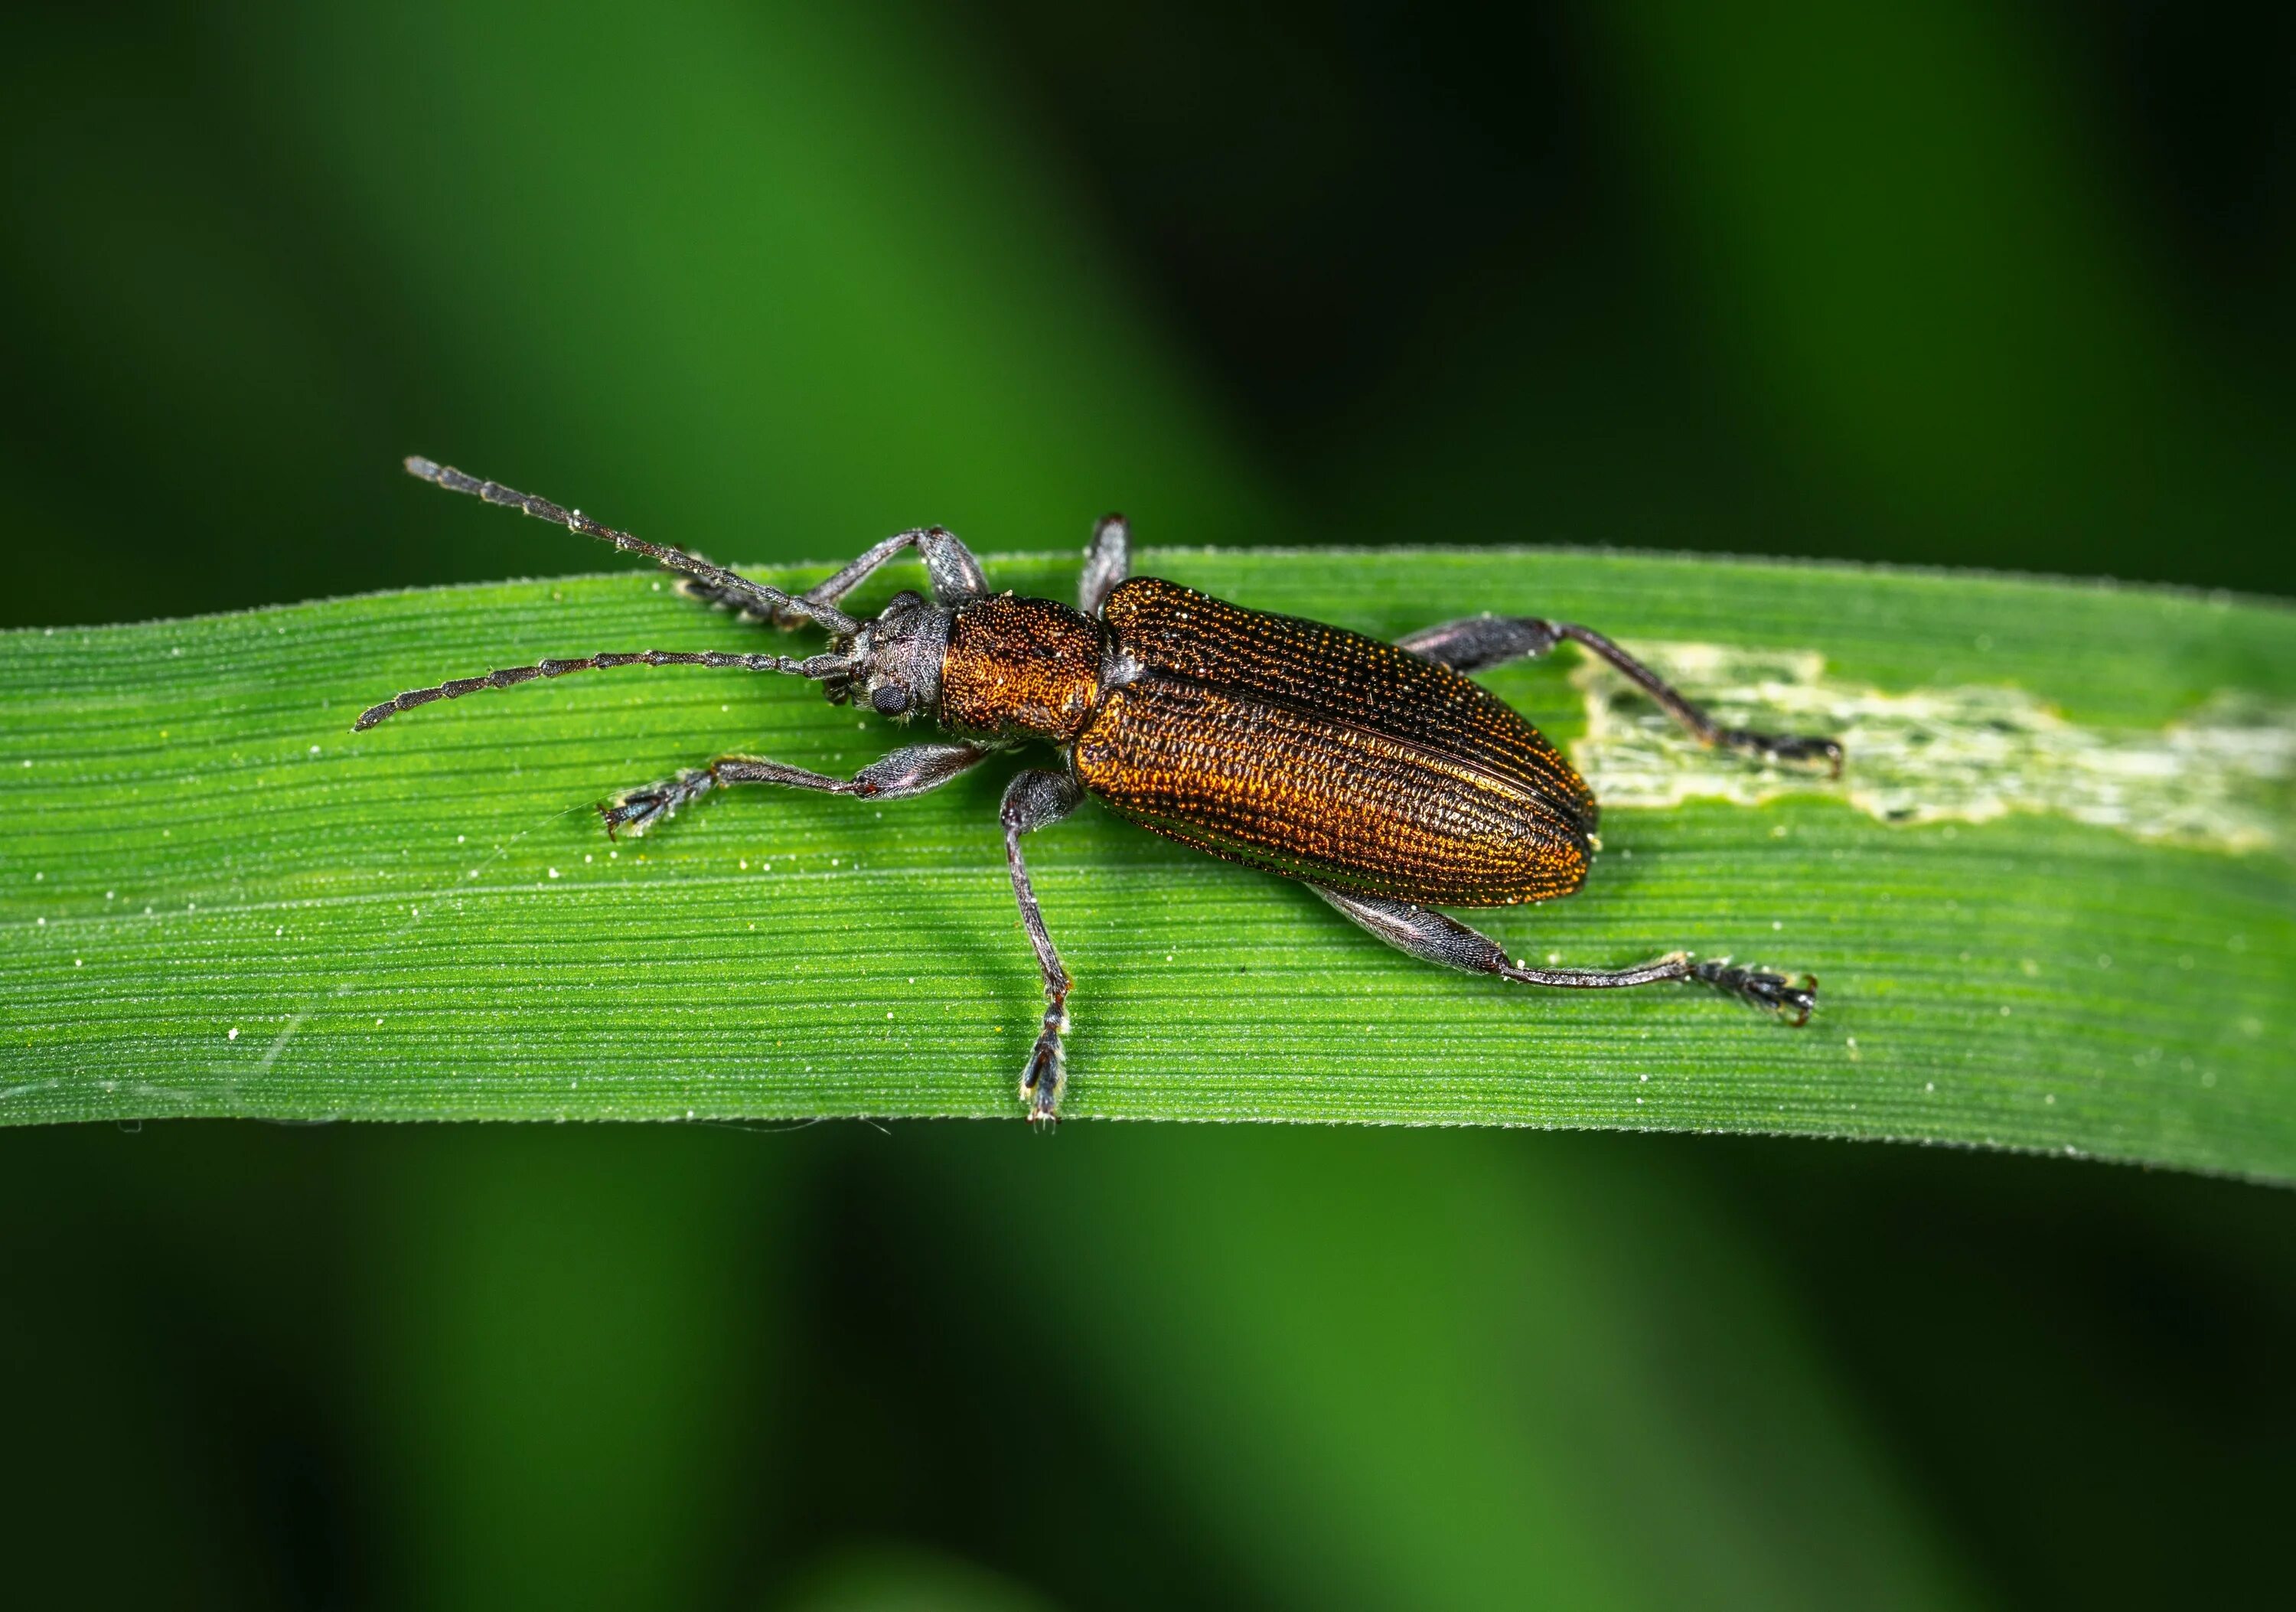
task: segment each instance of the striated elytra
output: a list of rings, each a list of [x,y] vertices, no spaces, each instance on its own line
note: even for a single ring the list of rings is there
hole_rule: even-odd
[[[1538,730],[1465,674],[1573,641],[1613,664],[1702,743],[1784,762],[1841,766],[1836,742],[1723,728],[1602,634],[1574,623],[1483,615],[1429,628],[1390,644],[1324,624],[1245,609],[1159,579],[1129,576],[1129,529],[1118,515],[1099,522],[1086,552],[1078,606],[991,592],[977,558],[948,530],[931,527],[897,533],[803,595],[789,594],[538,498],[421,458],[407,459],[410,474],[606,541],[676,572],[690,596],[779,629],[816,624],[832,635],[829,651],[810,656],[646,650],[546,661],[407,691],[365,711],[357,729],[430,702],[580,670],[643,663],[786,672],[820,682],[832,703],[861,702],[898,724],[927,720],[947,737],[898,748],[844,779],[749,755],[726,756],[601,806],[609,834],[640,834],[714,788],[758,782],[881,800],[924,794],[1000,752],[1038,741],[1055,747],[1061,766],[1016,772],[999,808],[1013,891],[1043,975],[1046,1005],[1020,1086],[1030,1118],[1054,1119],[1064,1083],[1069,978],[1031,889],[1021,840],[1093,797],[1120,818],[1210,854],[1300,880],[1372,934],[1422,959],[1527,984],[1610,989],[1677,980],[1712,986],[1800,1025],[1815,1008],[1816,982],[1674,952],[1637,967],[1615,970],[1519,967],[1491,938],[1432,909],[1538,902],[1578,891],[1588,868],[1599,808],[1587,785]],[[847,615],[838,603],[876,568],[913,549],[926,567],[931,597],[903,591],[870,621]]]

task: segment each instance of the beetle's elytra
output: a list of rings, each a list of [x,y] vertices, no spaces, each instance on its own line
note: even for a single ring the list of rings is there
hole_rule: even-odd
[[[1099,522],[1086,555],[1078,606],[991,593],[978,561],[952,533],[936,527],[897,533],[808,592],[793,596],[534,498],[419,457],[406,460],[410,473],[642,554],[681,575],[685,592],[777,628],[816,624],[832,635],[829,651],[808,657],[650,650],[543,662],[403,693],[365,711],[358,730],[428,702],[582,670],[645,662],[780,671],[819,681],[831,702],[863,701],[899,724],[927,720],[949,736],[895,750],[845,779],[735,754],[602,805],[608,832],[639,834],[716,787],[759,782],[889,801],[932,790],[996,753],[1037,741],[1054,746],[1061,766],[1018,771],[1003,795],[1001,816],[1013,886],[1043,975],[1047,1007],[1020,1085],[1031,1118],[1053,1119],[1062,1090],[1070,979],[1049,937],[1024,864],[1021,836],[1066,817],[1089,794],[1122,818],[1211,854],[1300,880],[1380,940],[1426,960],[1529,984],[1608,989],[1677,980],[1708,984],[1802,1024],[1815,1008],[1816,982],[1675,953],[1628,970],[1521,967],[1486,935],[1431,909],[1536,902],[1575,892],[1587,873],[1599,807],[1585,782],[1535,728],[1464,674],[1574,641],[1618,667],[1703,743],[1776,760],[1841,766],[1836,742],[1722,728],[1600,633],[1574,624],[1481,615],[1426,629],[1391,644],[1320,623],[1248,610],[1154,578],[1129,576],[1128,528],[1119,516]],[[872,621],[848,616],[837,604],[873,570],[912,548],[924,563],[932,597],[901,592]]]

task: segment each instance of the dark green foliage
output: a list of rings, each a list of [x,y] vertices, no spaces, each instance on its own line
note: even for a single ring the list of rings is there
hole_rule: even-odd
[[[589,567],[569,536],[407,483],[398,456],[436,453],[718,557],[793,563],[938,519],[984,548],[1071,552],[1111,506],[1152,544],[1570,542],[2021,568],[2296,594],[2296,233],[2285,4],[1611,6],[891,6],[33,4],[1,18],[0,621],[59,629]],[[2270,1603],[2296,1471],[2296,1195],[2194,1175],[1956,1149],[1678,1136],[1235,1126],[818,1125],[761,1135],[686,1126],[127,1124],[0,1129],[1,1549],[27,1605],[1244,1607]],[[271,777],[242,822],[183,827],[216,890],[291,850],[377,892],[440,845],[371,834],[430,820],[383,785],[451,785],[443,809],[584,852],[583,802],[722,742],[834,749],[832,713],[789,690],[668,674],[493,695],[362,751],[271,683],[203,705],[165,657],[85,694],[87,736],[168,698],[169,753],[53,735],[71,789],[11,798],[0,866],[21,969],[47,956],[29,853],[98,826],[146,831],[124,788],[177,800]],[[1805,900],[1728,872],[1750,825],[1789,826],[1788,847],[1887,845],[1923,901],[1851,912],[1884,973],[1940,1001],[1997,866],[2033,854],[1993,917],[2072,960],[2071,931],[2246,904],[2288,912],[2279,863],[2142,846],[2051,818],[1887,831],[1835,802],[1619,811],[1592,890],[1507,932],[1636,951],[1649,921],[1760,945]],[[2187,601],[2104,648],[2137,600],[2080,590],[1992,594],[1994,620],[1932,631],[1961,583],[1901,576],[1880,615],[1827,620],[1799,589],[1840,580],[1768,572],[1778,606],[1742,642],[1823,645],[1841,677],[1890,690],[2024,680],[2077,723],[2155,736],[2221,687],[2284,688],[2285,637],[2243,643]],[[2116,943],[2113,1006],[2043,1047],[1972,999],[1876,1050],[1996,1070],[1965,1092],[2025,1123],[2157,1146],[2173,1113],[2221,1124],[2231,1104],[2136,1056],[2240,1030],[2138,991]],[[756,842],[829,851],[850,802],[715,801],[614,877],[491,897],[624,921],[757,1009],[781,908],[719,853]],[[1131,990],[1234,991],[1176,944],[1119,979],[1123,891],[1167,853],[1090,814],[1044,839],[1058,923],[1090,954],[1078,1098],[1195,1096]],[[623,578],[287,615],[365,624],[322,697],[369,699],[369,649],[422,678],[562,643],[562,624],[740,640]],[[1447,1004],[1482,1050],[1575,1013],[1386,958],[1295,891],[1188,863],[1189,903],[1416,1012]],[[898,831],[969,906],[900,940],[1013,1015],[1036,999],[995,871],[985,785]],[[119,1048],[210,992],[269,1000],[328,953],[219,918],[202,904],[144,933],[202,942],[63,1036]],[[1554,557],[1521,604],[1677,641],[1726,631],[1699,590]],[[697,1033],[619,949],[611,968],[545,979],[553,1009],[616,1012],[619,1068]],[[1773,1026],[1696,999],[1652,1008],[1706,1090],[1732,1090],[1737,1051],[1787,1056]],[[2285,1033],[2261,1049],[2246,1128],[2168,1138],[2218,1167],[2286,1158]],[[1535,1096],[1531,1073],[1440,1084],[1373,1040],[1354,1100]],[[452,948],[434,914],[407,932],[347,926],[366,985]],[[1019,1047],[982,1043],[952,1033],[964,1101],[1003,1114]],[[1560,667],[1493,680],[1562,737],[1581,699]],[[2136,1025],[2126,1073],[2045,1090],[2030,1074]],[[493,791],[457,784],[472,744],[550,742]],[[1847,1014],[1898,1012],[1875,980],[1800,955]],[[1170,554],[1170,571],[1273,603],[1281,577]],[[297,735],[295,754],[232,753],[218,722]],[[849,992],[816,982],[841,1049],[865,1049]],[[363,1065],[346,1098],[403,1092],[428,1072]],[[2107,982],[2018,973],[2013,1007]],[[47,975],[0,1019],[60,1022]],[[201,975],[243,945],[279,978]],[[1279,1028],[1329,989],[1311,975],[1277,1004]],[[1615,1081],[1532,1071],[1584,1102]],[[578,922],[549,936],[587,958],[611,949]],[[274,808],[313,838],[265,847]]]

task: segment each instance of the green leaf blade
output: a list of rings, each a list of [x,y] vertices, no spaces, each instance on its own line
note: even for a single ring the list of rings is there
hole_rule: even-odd
[[[1565,616],[1690,655],[1799,654],[1823,684],[1751,683],[1751,700],[1865,699],[1887,718],[1910,700],[1992,689],[2082,764],[2135,831],[2048,808],[1895,823],[1858,804],[1856,749],[1841,791],[1785,778],[1770,797],[1611,805],[1588,889],[1546,908],[1469,915],[1521,956],[1615,966],[1677,946],[1819,974],[1823,1011],[1798,1032],[1698,990],[1538,993],[1429,968],[1376,946],[1296,885],[1208,860],[1088,809],[1029,846],[1049,923],[1078,981],[1068,1112],[1084,1116],[1560,1125],[1791,1132],[2042,1149],[2286,1180],[2296,1177],[2296,886],[2286,779],[2268,766],[2296,696],[2296,631],[2273,604],[2022,580],[1570,553],[1419,550],[1297,555],[1167,551],[1147,568],[1241,601],[1389,634],[1479,608]],[[1004,882],[994,807],[1003,769],[892,806],[754,790],[715,797],[644,841],[610,845],[589,808],[602,796],[731,749],[848,772],[892,743],[889,724],[825,703],[797,680],[638,668],[489,693],[350,733],[357,712],[399,688],[530,659],[614,649],[755,646],[763,635],[628,574],[383,596],[195,621],[0,636],[0,780],[12,831],[0,850],[1,1122],[157,1117],[800,1118],[849,1114],[1009,1116],[1039,996]],[[2169,801],[2208,831],[2143,831],[2179,732],[2230,695],[2262,711],[2252,729],[2190,729],[2233,755],[2240,798]],[[1485,679],[1555,736],[1602,759],[1620,734],[1584,666],[1562,656]],[[1074,564],[1021,556],[991,566],[997,585],[1065,595]],[[2042,788],[2011,756],[2002,786]],[[1966,794],[1968,761],[1937,774]]]

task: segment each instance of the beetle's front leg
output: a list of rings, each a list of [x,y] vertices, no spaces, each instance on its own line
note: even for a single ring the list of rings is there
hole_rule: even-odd
[[[1577,642],[1613,666],[1641,688],[1702,744],[1774,761],[1824,762],[1837,777],[1843,765],[1841,746],[1833,738],[1774,735],[1722,727],[1606,636],[1578,624],[1528,618],[1483,616],[1461,620],[1423,629],[1395,641],[1398,646],[1464,674],[1513,660],[1542,656],[1562,640]]]
[[[1030,880],[1020,843],[1022,835],[1065,818],[1082,800],[1082,789],[1070,774],[1029,769],[1015,775],[1004,793],[1000,811],[1014,895],[1040,968],[1046,1002],[1038,1034],[1021,1080],[1021,1092],[1032,1121],[1047,1123],[1054,1121],[1066,1076],[1062,1040],[1069,1024],[1065,1003],[1072,983],[1050,939]]]
[[[937,603],[951,606],[982,596],[988,590],[985,574],[976,557],[955,534],[941,527],[909,530],[887,538],[810,589],[770,608],[759,608],[748,595],[706,579],[687,579],[678,586],[683,595],[715,607],[734,609],[749,618],[787,629],[819,619],[822,612],[833,611],[841,600],[877,569],[914,547],[926,567],[930,587]]]
[[[722,756],[703,768],[686,769],[675,778],[619,796],[599,807],[611,837],[627,829],[634,837],[716,788],[739,784],[771,784],[868,798],[892,800],[920,794],[949,782],[992,753],[993,747],[963,743],[930,743],[897,749],[858,770],[851,778],[839,778],[761,758],[736,755]]]

